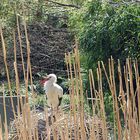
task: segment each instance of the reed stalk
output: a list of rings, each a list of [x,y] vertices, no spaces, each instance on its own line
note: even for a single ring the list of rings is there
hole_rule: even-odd
[[[8,66],[7,61],[6,47],[4,39],[3,34],[2,28],[0,27],[1,38],[3,51],[3,55],[4,61],[6,72],[8,82],[8,86],[10,94],[11,103],[14,116],[15,119],[16,117],[15,110],[13,102],[12,95],[11,83],[10,79]]]
[[[2,88],[3,88],[3,99],[4,113],[4,121],[5,135],[5,140],[8,140],[8,133],[7,120],[7,113],[6,108],[5,99],[4,88],[4,84]]]
[[[3,140],[3,138],[2,135],[3,137],[2,130],[2,124],[1,115],[0,118],[0,140]]]

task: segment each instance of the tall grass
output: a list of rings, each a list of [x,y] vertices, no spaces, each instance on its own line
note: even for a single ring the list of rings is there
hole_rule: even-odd
[[[3,51],[4,60],[7,77],[8,85],[10,93],[11,101],[14,117],[14,132],[8,129],[7,122],[7,116],[5,101],[4,88],[3,84],[3,101],[5,119],[4,124],[4,131],[3,131],[1,119],[0,120],[0,140],[6,140],[10,139],[21,140],[32,140],[45,139],[49,140],[53,139],[70,140],[107,140],[111,139],[116,140],[140,140],[140,110],[140,89],[140,83],[138,66],[137,61],[133,61],[133,63],[131,59],[126,59],[126,64],[122,69],[119,60],[117,65],[112,58],[109,59],[108,66],[106,63],[107,68],[102,61],[98,63],[96,76],[90,68],[89,73],[90,95],[86,93],[83,87],[83,83],[80,65],[80,61],[78,47],[75,48],[72,53],[65,54],[65,58],[69,82],[70,109],[66,112],[61,109],[56,113],[56,121],[50,124],[49,115],[47,107],[44,112],[41,116],[37,113],[35,109],[31,110],[29,103],[28,91],[28,87],[29,81],[33,85],[31,66],[30,59],[30,45],[27,30],[26,23],[24,23],[25,35],[26,35],[27,55],[27,67],[25,67],[25,63],[23,57],[22,44],[19,26],[17,17],[17,24],[18,38],[20,43],[20,47],[21,48],[17,48],[15,38],[15,31],[13,32],[14,50],[14,62],[16,90],[18,103],[17,110],[14,107],[12,97],[11,83],[9,70],[7,65],[6,54],[6,44],[4,39],[3,34],[2,28],[0,28]],[[109,88],[109,92],[112,99],[114,117],[113,126],[108,127],[107,117],[105,107],[105,100],[104,98],[105,94],[103,86],[103,77],[105,77]],[[18,74],[17,62],[16,57],[16,49],[20,49],[21,53],[22,66],[26,90],[25,95],[26,99],[24,103],[23,102],[22,97],[20,93],[20,84]],[[45,125],[46,128],[43,136],[39,135],[38,124],[41,117],[46,122]],[[85,110],[85,103],[90,104],[89,109],[91,106],[92,113],[88,114]],[[136,81],[136,90],[134,90],[133,84],[134,76]],[[135,98],[136,94],[138,99],[138,108],[136,107]],[[115,77],[118,77],[119,82],[116,83]],[[115,69],[117,66],[118,75],[116,75]],[[34,95],[33,86],[32,87],[32,93],[34,99]],[[95,82],[95,76],[97,80]],[[119,87],[119,90],[116,88]],[[119,83],[119,85],[115,84]]]

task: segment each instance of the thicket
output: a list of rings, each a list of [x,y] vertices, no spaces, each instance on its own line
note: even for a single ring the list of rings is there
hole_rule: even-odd
[[[92,68],[97,66],[97,62],[102,60],[107,63],[109,57],[112,56],[115,60],[119,59],[124,62],[127,57],[136,58],[140,61],[140,6],[137,2],[131,3],[116,3],[112,4],[108,3],[102,3],[102,1],[96,0],[91,0],[93,1],[86,2],[84,6],[80,9],[75,11],[70,14],[70,23],[71,27],[74,31],[79,41],[80,46],[82,53],[86,59],[85,63],[87,63],[86,65],[88,69]]]
[[[71,29],[75,34],[75,35],[78,40],[81,53],[82,68],[88,73],[88,69],[93,69],[95,76],[97,66],[98,66],[98,61],[103,61],[108,68],[108,59],[112,56],[114,60],[115,66],[120,58],[122,67],[125,65],[126,60],[129,56],[132,60],[137,59],[140,63],[140,7],[139,3],[135,2],[114,2],[110,3],[108,2],[104,3],[99,0],[92,0],[86,2],[82,7],[82,8],[71,12],[70,15],[69,22]],[[112,103],[111,96],[109,92],[107,84],[106,79],[103,79],[103,85],[104,91],[106,112],[111,114],[107,117],[110,122],[113,117]],[[115,68],[116,82],[116,88],[117,94],[119,97],[119,81],[118,77],[117,67]],[[89,84],[87,79],[85,79],[85,90],[89,89]],[[96,86],[98,85],[97,78],[95,77],[95,82]],[[135,88],[136,85],[135,76],[133,82]],[[124,83],[125,82],[125,77],[122,77]],[[122,72],[123,74],[123,69]],[[124,88],[125,91],[125,87]]]
[[[25,62],[27,58],[26,39],[24,31],[24,20],[26,21],[28,34],[29,34],[29,40],[31,48],[31,57],[32,69],[33,77],[37,78],[47,73],[55,73],[62,76],[66,75],[66,70],[64,60],[64,53],[71,50],[72,35],[67,28],[67,17],[66,13],[67,13],[69,7],[62,4],[55,1],[35,0],[29,0],[25,1],[23,0],[9,1],[5,0],[0,3],[0,24],[4,32],[4,38],[6,39],[7,55],[8,62],[11,73],[10,74],[11,78],[15,78],[13,67],[13,39],[13,30],[16,34],[15,40],[16,38],[17,54],[17,58],[19,74],[20,77],[23,78],[23,73],[21,65],[21,61],[20,48],[24,49],[23,50],[23,57]],[[0,79],[4,79],[6,76],[4,68],[3,58],[2,51],[2,44],[0,39]],[[20,43],[18,35],[19,33],[23,41]],[[20,33],[18,31],[17,20],[18,18]],[[26,68],[26,62],[24,67]],[[71,7],[74,8],[76,7]]]

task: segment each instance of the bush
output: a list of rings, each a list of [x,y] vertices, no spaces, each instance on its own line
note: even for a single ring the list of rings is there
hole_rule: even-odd
[[[123,4],[115,6],[107,3],[105,6],[101,1],[95,0],[90,1],[92,2],[87,2],[80,11],[76,11],[71,13],[70,21],[70,25],[73,30],[74,30],[77,37],[78,38],[82,53],[87,56],[88,61],[88,63],[86,59],[87,66],[88,64],[88,69],[91,68],[96,67],[97,61],[104,60],[102,61],[107,62],[109,57],[112,56],[116,61],[118,58],[124,62],[127,57],[136,58],[140,61],[140,40],[139,42],[140,36],[140,5],[134,4],[128,4],[130,5]]]
[[[81,51],[81,58],[84,64],[82,65],[84,69],[88,70],[89,69],[93,69],[94,73],[96,72],[97,64],[98,61],[104,61],[104,63],[107,67],[108,62],[108,58],[113,57],[116,64],[118,59],[122,62],[122,66],[124,65],[127,57],[131,57],[133,59],[137,58],[139,62],[140,60],[140,16],[139,18],[140,12],[140,6],[135,3],[128,4],[120,4],[112,5],[108,3],[105,4],[98,0],[92,0],[86,3],[79,11],[72,11],[70,14],[69,23],[71,28],[74,32],[78,40]],[[103,86],[105,93],[104,92],[105,102],[105,107],[107,114],[108,118],[112,123],[113,117],[113,111],[110,96],[108,93],[108,86],[106,80],[107,79],[103,79]],[[115,66],[116,88],[118,94],[119,86],[118,88],[119,83],[117,69]],[[89,89],[88,79],[85,87]],[[97,82],[97,77],[93,77],[95,78],[95,85]],[[96,76],[96,74],[93,75]]]

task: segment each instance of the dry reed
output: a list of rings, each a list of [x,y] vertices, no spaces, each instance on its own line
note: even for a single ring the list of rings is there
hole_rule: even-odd
[[[4,59],[9,89],[11,98],[11,102],[14,115],[14,120],[12,123],[12,129],[8,131],[7,120],[6,116],[5,95],[3,95],[3,99],[4,113],[5,114],[4,125],[3,138],[2,135],[2,124],[0,119],[0,140],[8,139],[19,140],[39,140],[43,139],[52,140],[50,139],[59,140],[57,139],[64,140],[107,140],[111,139],[126,140],[140,140],[140,110],[140,89],[140,81],[139,74],[138,65],[137,61],[132,62],[131,58],[126,60],[126,64],[123,69],[123,75],[121,65],[118,59],[118,76],[115,75],[114,61],[113,58],[109,59],[108,68],[106,68],[103,62],[98,62],[97,73],[96,72],[97,79],[97,83],[95,83],[95,75],[92,70],[89,70],[89,75],[90,95],[84,91],[83,84],[82,75],[80,65],[80,60],[78,47],[75,48],[72,53],[65,54],[65,58],[67,69],[69,82],[69,86],[70,92],[69,91],[70,101],[70,110],[67,112],[61,109],[57,112],[56,116],[56,121],[50,124],[50,113],[47,108],[42,114],[34,109],[32,111],[29,105],[28,92],[28,88],[29,80],[32,86],[33,84],[31,67],[30,58],[30,44],[28,38],[26,23],[24,22],[25,33],[26,37],[27,53],[27,70],[25,70],[22,48],[22,43],[21,39],[19,26],[17,17],[18,39],[19,37],[21,55],[23,72],[25,83],[26,91],[25,95],[27,100],[23,103],[22,98],[20,94],[20,90],[18,73],[16,57],[16,51],[17,47],[15,41],[15,32],[13,32],[14,48],[14,62],[16,89],[18,100],[17,113],[14,107],[12,98],[10,76],[7,64],[6,57],[6,47],[3,35],[2,28],[0,29],[3,49]],[[110,92],[110,96],[112,96],[113,107],[114,117],[114,124],[115,125],[111,126],[112,131],[111,132],[108,126],[107,117],[105,109],[104,98],[103,80],[103,76],[105,76],[109,87]],[[89,115],[85,110],[85,103],[87,102],[91,108],[91,112]],[[136,80],[136,90],[134,90],[133,84],[134,76]],[[138,99],[138,107],[136,106],[135,99],[136,95]],[[119,81],[119,85],[116,82],[115,77],[118,77]],[[32,87],[32,95],[34,95],[33,86]],[[119,91],[117,91],[117,85],[119,87]],[[119,113],[122,112],[122,115]],[[123,120],[123,123],[120,121]],[[39,126],[42,125],[42,128]],[[4,94],[4,87],[3,92]]]

